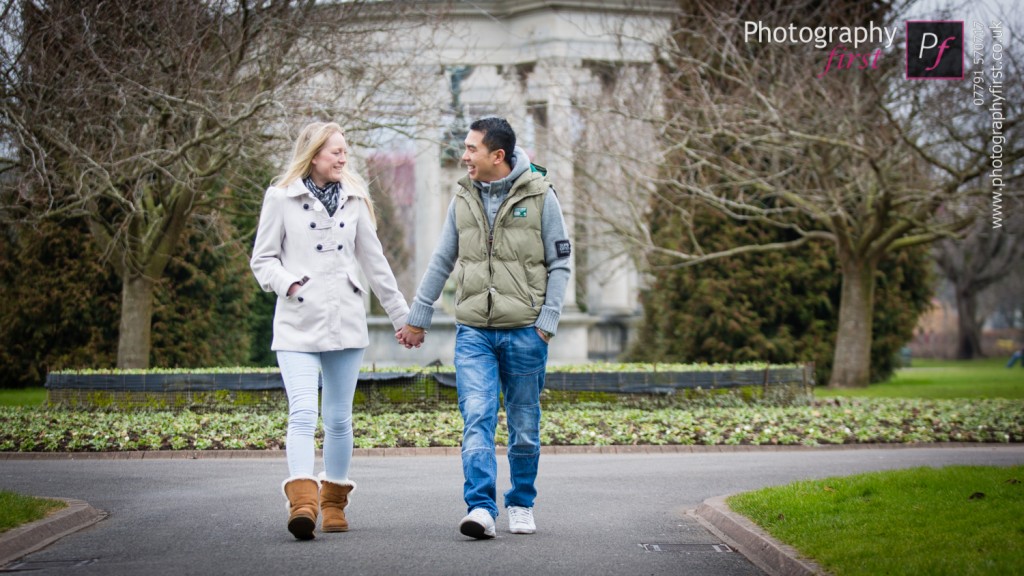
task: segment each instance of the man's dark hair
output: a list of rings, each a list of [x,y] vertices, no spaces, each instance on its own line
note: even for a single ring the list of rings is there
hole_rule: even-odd
[[[514,151],[516,144],[516,135],[509,123],[504,118],[496,117],[487,117],[476,120],[468,128],[473,131],[478,131],[484,134],[482,141],[489,151],[500,149],[504,150],[505,156],[505,161],[509,166],[513,166]]]

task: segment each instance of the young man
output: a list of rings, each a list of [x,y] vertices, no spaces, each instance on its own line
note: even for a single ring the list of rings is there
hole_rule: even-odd
[[[396,336],[407,347],[420,346],[431,323],[433,305],[456,264],[460,266],[456,289],[456,323],[455,361],[459,405],[464,421],[462,456],[467,514],[460,523],[461,534],[480,539],[495,537],[497,459],[494,451],[500,392],[504,398],[509,431],[508,453],[512,487],[503,495],[511,533],[532,534],[536,529],[533,513],[540,448],[540,394],[544,385],[548,343],[556,332],[569,275],[570,243],[558,199],[545,175],[532,166],[524,150],[517,147],[515,133],[505,119],[489,117],[471,123],[462,160],[467,170],[449,207],[440,240],[416,294],[407,323]]]

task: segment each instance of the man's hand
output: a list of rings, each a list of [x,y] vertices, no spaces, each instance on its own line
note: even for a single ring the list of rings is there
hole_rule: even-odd
[[[546,332],[545,331],[535,327],[537,333],[542,340],[546,343],[550,343],[551,337],[551,335]]]

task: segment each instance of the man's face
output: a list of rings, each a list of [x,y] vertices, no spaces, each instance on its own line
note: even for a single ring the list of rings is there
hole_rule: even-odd
[[[483,143],[484,133],[476,130],[469,130],[465,140],[465,151],[461,159],[466,166],[469,177],[475,181],[484,182],[492,182],[501,178],[500,167],[504,161],[504,151],[490,151]]]

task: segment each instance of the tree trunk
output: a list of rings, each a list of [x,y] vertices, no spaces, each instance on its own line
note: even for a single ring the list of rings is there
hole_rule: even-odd
[[[957,359],[964,359],[983,357],[980,344],[980,327],[977,317],[977,297],[974,291],[958,289],[956,293],[958,316],[958,336]]]
[[[122,305],[119,335],[117,367],[121,369],[144,369],[149,367],[153,302],[154,296],[154,281],[139,275],[125,274],[122,281]]]
[[[871,352],[875,264],[871,263],[848,261],[853,259],[842,257],[842,289],[839,316],[839,322],[829,388],[845,388],[866,387],[870,382]]]

